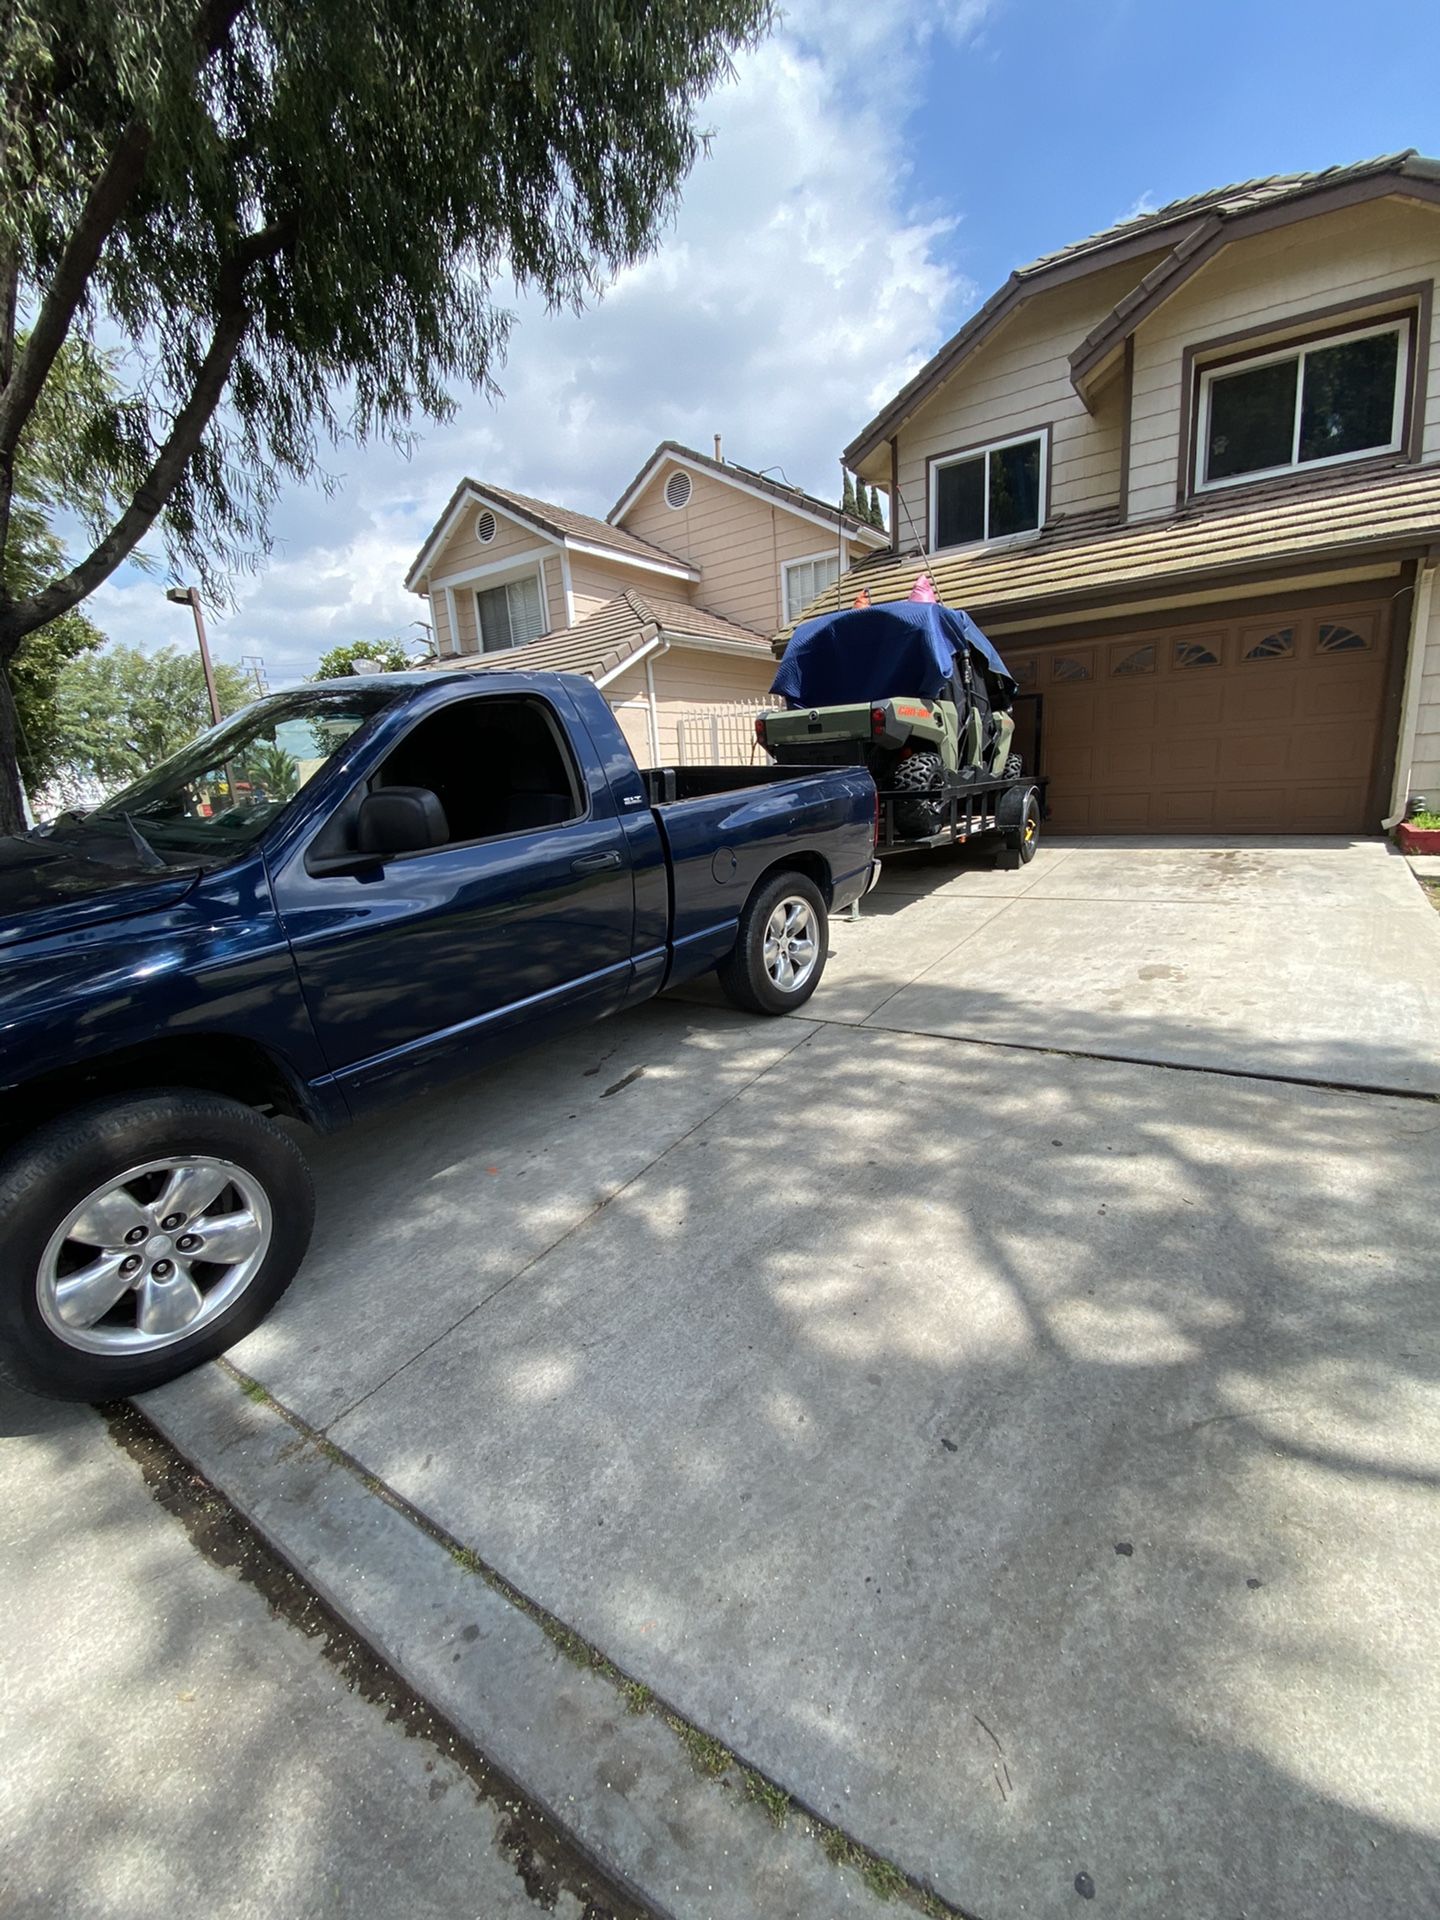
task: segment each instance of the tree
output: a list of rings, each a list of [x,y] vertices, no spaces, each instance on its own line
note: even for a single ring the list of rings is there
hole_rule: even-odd
[[[158,523],[171,560],[216,595],[225,574],[266,551],[268,510],[282,481],[316,478],[323,442],[380,435],[406,444],[414,417],[448,418],[450,380],[490,389],[510,319],[491,291],[497,279],[536,289],[552,306],[579,306],[652,246],[703,140],[695,118],[701,98],[730,71],[730,54],[769,29],[768,0],[321,0],[6,0],[0,43],[0,668],[46,622],[78,605]],[[64,484],[91,495],[80,559],[31,590],[13,590],[7,565],[19,454],[65,351],[96,367],[100,325],[123,349],[129,384],[114,398],[99,390],[73,412]],[[19,819],[12,720],[0,701],[0,831]]]
[[[868,516],[869,523],[878,530],[883,531],[885,525],[878,487],[872,485],[869,495]]]
[[[854,483],[850,474],[846,472],[844,478],[844,486],[841,504],[841,512],[852,518],[857,517],[858,511],[856,491]]]
[[[59,765],[111,787],[124,784],[182,747],[212,723],[199,653],[170,646],[149,655],[128,646],[116,646],[71,662],[58,676],[57,703]],[[255,697],[250,677],[235,666],[216,661],[214,669],[221,714],[236,712]]]
[[[351,676],[358,671],[356,663],[360,661],[373,662],[386,672],[403,670],[416,664],[399,639],[385,639],[349,643],[336,646],[321,655],[313,679],[322,680]]]

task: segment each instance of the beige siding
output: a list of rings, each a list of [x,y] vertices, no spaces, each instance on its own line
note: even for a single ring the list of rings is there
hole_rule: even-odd
[[[603,689],[641,765],[672,764],[679,759],[678,724],[683,717],[714,708],[729,709],[740,703],[763,705],[776,667],[772,658],[758,650],[754,661],[694,648],[673,647],[652,660],[659,741],[659,760],[655,761],[650,751],[647,714],[644,704],[647,691],[644,664],[635,666]]]
[[[784,562],[833,550],[837,541],[829,530],[711,475],[685,468],[693,484],[687,506],[675,511],[664,502],[664,483],[677,468],[668,463],[662,466],[620,522],[626,529],[700,568],[702,578],[691,594],[692,601],[767,636],[782,624],[781,571]],[[852,551],[846,542],[843,565],[849,566]]]
[[[1279,330],[1298,315],[1352,301],[1358,304],[1440,273],[1440,216],[1433,208],[1391,199],[1317,217],[1233,244],[1204,267],[1136,332],[1130,502],[1132,517],[1168,512],[1176,506],[1184,349],[1215,337],[1274,324]],[[1437,330],[1430,343],[1424,448],[1426,459],[1440,458],[1440,334]],[[1431,326],[1440,331],[1439,302]]]
[[[929,459],[951,451],[1051,427],[1050,516],[1056,519],[1118,504],[1123,397],[1121,380],[1112,379],[1097,399],[1095,415],[1087,412],[1070,382],[1069,354],[1150,267],[1158,255],[1133,261],[1038,297],[1017,311],[903,427],[899,436],[900,540],[927,539],[926,477]]]
[[[1436,581],[1432,594],[1428,634],[1417,637],[1424,648],[1415,741],[1411,761],[1408,790],[1425,795],[1431,810],[1440,810],[1440,580]]]
[[[470,572],[540,548],[553,548],[555,543],[545,534],[512,521],[496,512],[496,533],[492,541],[483,545],[475,536],[476,521],[482,509],[472,503],[463,509],[454,530],[428,571],[429,580],[434,580]]]
[[[583,620],[628,588],[643,594],[647,592],[669,599],[689,602],[693,596],[693,584],[684,580],[579,554],[571,554],[570,564],[575,623]]]

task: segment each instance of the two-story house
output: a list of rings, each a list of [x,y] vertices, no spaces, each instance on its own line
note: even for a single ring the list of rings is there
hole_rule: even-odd
[[[862,561],[816,606],[844,605],[862,583],[877,600],[903,597],[926,567],[942,600],[967,608],[998,644],[1026,692],[1020,719],[1051,785],[1054,824],[1063,831],[1376,831],[1411,791],[1440,790],[1440,362],[1434,282],[1440,270],[1440,163],[1406,152],[1355,165],[1219,188],[1126,221],[1019,269],[846,448],[847,465],[891,494],[892,550]]]
[[[438,666],[549,668],[585,672],[602,688],[643,764],[680,759],[682,716],[729,703],[763,703],[774,669],[769,636],[859,557],[888,547],[886,534],[771,476],[722,459],[718,437],[714,458],[668,441],[657,447],[604,520],[476,480],[462,479],[411,568],[405,585],[429,599]]]

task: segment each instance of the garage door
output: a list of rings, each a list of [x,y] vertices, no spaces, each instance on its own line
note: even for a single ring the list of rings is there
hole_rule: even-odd
[[[1171,831],[1374,832],[1371,790],[1379,748],[1386,679],[1389,603],[1377,601],[1321,609],[1281,610],[1265,616],[1174,624],[1148,631],[1026,648],[1000,643],[1024,694],[1042,694],[1040,764],[1050,778],[1051,825],[1062,832]]]

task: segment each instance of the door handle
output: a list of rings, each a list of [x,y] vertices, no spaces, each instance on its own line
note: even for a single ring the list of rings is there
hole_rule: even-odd
[[[617,850],[606,850],[578,857],[571,862],[571,872],[580,875],[606,870],[622,868],[622,858]]]

